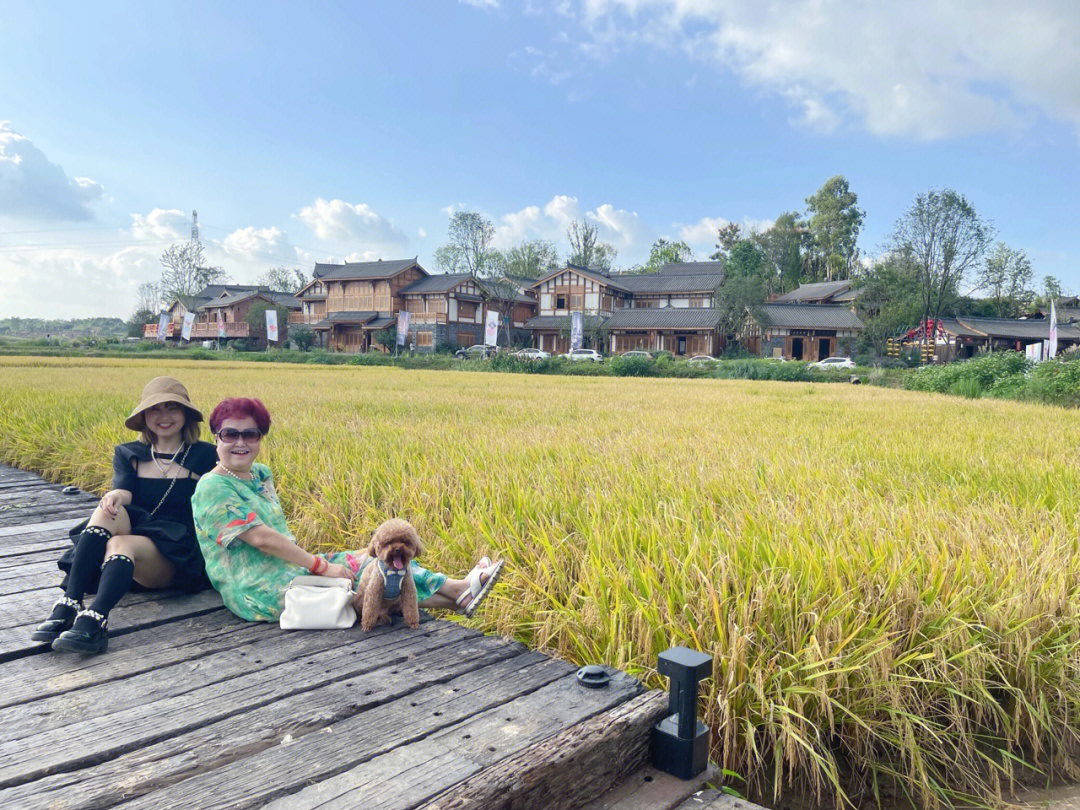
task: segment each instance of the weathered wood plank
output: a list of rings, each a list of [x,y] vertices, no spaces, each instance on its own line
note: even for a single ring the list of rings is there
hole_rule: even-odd
[[[673,810],[687,799],[702,791],[710,781],[718,781],[718,770],[712,767],[690,780],[683,780],[647,765],[632,774],[598,799],[583,806],[578,810]]]
[[[716,789],[705,789],[690,797],[678,806],[677,810],[764,810],[760,806],[746,800],[726,794]]]
[[[0,760],[6,761],[0,787],[22,783],[57,771],[83,767],[277,700],[373,668],[367,651],[381,648],[383,657],[401,660],[425,648],[433,637],[458,638],[469,631],[450,623],[432,622],[431,627],[403,633],[384,628],[365,637],[338,631],[327,631],[342,637],[341,643],[261,672],[258,677],[235,677],[227,686],[215,683],[156,701],[142,702],[132,693],[130,705],[101,719],[84,720],[17,740],[0,740]],[[71,740],[82,741],[76,746],[70,745]]]
[[[97,686],[209,654],[224,649],[271,638],[278,628],[244,621],[222,610],[112,637],[107,655],[86,657],[73,655],[30,656],[5,663],[2,668],[6,686],[0,694],[0,707],[6,707],[92,686]],[[133,594],[128,599],[154,600],[157,594]]]
[[[55,602],[62,594],[59,588],[23,592],[7,596],[0,600],[0,631],[17,627],[23,627],[35,625],[47,616]],[[122,607],[154,600],[166,600],[183,595],[177,591],[153,591],[151,592],[130,593],[123,598],[120,604]]]
[[[509,700],[532,692],[566,676],[569,665],[529,652],[492,666],[481,668],[438,686],[425,688],[400,699],[369,708],[363,712],[328,726],[329,731],[304,736],[285,747],[279,746],[188,779],[121,806],[128,810],[174,806],[190,810],[263,807],[268,801],[344,771],[476,713],[500,707]]]
[[[393,663],[301,693],[136,750],[89,768],[54,775],[0,791],[0,806],[32,810],[99,810],[239,760],[276,745],[291,745],[308,733],[316,733],[339,721],[469,673],[505,660],[501,672],[508,673],[520,669],[523,654],[538,662],[542,657],[499,639],[478,635],[425,649],[407,661],[407,666],[391,677],[388,672],[400,665]]]
[[[65,532],[80,522],[78,518],[74,519],[63,518],[43,520],[36,523],[23,524],[16,526],[0,526],[0,538],[14,537],[24,535],[36,534],[49,531],[61,531]]]
[[[0,569],[0,583],[3,583],[21,579],[31,579],[35,577],[40,577],[45,574],[58,572],[55,559],[50,561],[41,561],[26,563],[22,565],[8,568]]]
[[[339,810],[361,806],[369,810],[414,809],[452,786],[568,727],[624,702],[640,692],[641,686],[628,676],[618,672],[604,689],[583,688],[571,673],[547,686],[410,744],[404,745],[350,770],[267,805],[274,810]]]
[[[90,514],[84,505],[63,507],[61,506],[38,508],[30,510],[12,510],[0,513],[0,527],[12,528],[22,526],[39,524],[43,522],[70,521],[70,525],[74,525],[82,519],[88,518]]]
[[[652,690],[568,728],[480,772],[425,805],[425,810],[519,810],[542,807],[546,810],[570,810],[596,798],[647,763],[650,730],[668,711],[668,695],[661,690]]]
[[[111,722],[107,716],[125,710],[135,700],[143,704],[180,695],[239,677],[260,677],[269,670],[357,640],[355,632],[335,631],[291,633],[274,626],[256,625],[255,644],[232,644],[211,653],[163,665],[152,671],[129,676],[118,683],[110,681],[0,709],[0,727],[5,729],[5,740],[14,740],[100,717],[105,722]]]
[[[160,598],[136,604],[119,604],[110,614],[110,635],[114,636],[184,618],[224,609],[219,595],[212,590],[190,595],[180,595],[167,599]],[[0,630],[0,662],[47,651],[49,646],[31,640],[30,635],[34,626],[44,618],[35,614],[26,624]],[[37,591],[33,594],[51,594],[50,605],[59,591]]]
[[[0,570],[28,564],[47,562],[51,562],[54,566],[66,547],[71,546],[70,542],[53,540],[50,544],[39,544],[35,546],[25,545],[17,548],[16,553],[0,554]]]

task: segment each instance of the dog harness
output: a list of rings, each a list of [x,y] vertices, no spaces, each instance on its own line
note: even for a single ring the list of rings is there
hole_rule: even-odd
[[[405,576],[409,574],[408,566],[400,570],[392,569],[381,560],[377,560],[378,569],[384,583],[384,591],[383,598],[388,601],[398,598],[401,594],[401,589]],[[369,557],[362,565],[357,573],[357,581],[373,558]]]

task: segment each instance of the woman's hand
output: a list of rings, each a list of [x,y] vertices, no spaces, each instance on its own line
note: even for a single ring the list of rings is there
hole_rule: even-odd
[[[105,494],[101,499],[99,503],[100,508],[111,518],[116,518],[118,515],[118,510],[123,504],[119,490],[114,490]]]
[[[346,566],[332,564],[328,564],[327,568],[319,574],[325,577],[346,578],[352,583],[355,579],[355,574],[352,569]]]

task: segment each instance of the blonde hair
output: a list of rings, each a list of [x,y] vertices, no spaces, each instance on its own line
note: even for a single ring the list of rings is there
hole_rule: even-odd
[[[192,445],[199,441],[201,434],[201,421],[195,419],[194,413],[188,408],[182,406],[185,416],[185,423],[182,429],[182,435],[183,439],[186,444]],[[146,425],[144,415],[140,413],[143,423],[139,440],[148,445],[153,445],[155,437],[153,433]]]

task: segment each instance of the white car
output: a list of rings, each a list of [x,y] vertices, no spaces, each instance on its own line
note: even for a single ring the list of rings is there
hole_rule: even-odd
[[[562,356],[569,360],[574,361],[581,361],[602,362],[603,358],[598,352],[592,349],[573,349]]]
[[[852,369],[856,368],[856,364],[848,357],[830,357],[812,364],[812,367],[822,369]]]
[[[538,360],[549,359],[551,355],[548,353],[537,348],[525,348],[516,353],[519,358],[529,360]]]
[[[718,362],[718,358],[704,354],[696,355],[689,358],[688,362],[693,363],[711,363]]]
[[[625,357],[637,357],[647,359],[654,359],[652,354],[650,352],[642,350],[629,350],[618,356]]]

